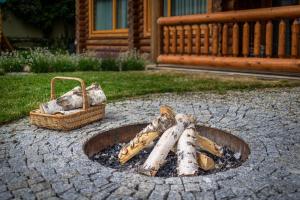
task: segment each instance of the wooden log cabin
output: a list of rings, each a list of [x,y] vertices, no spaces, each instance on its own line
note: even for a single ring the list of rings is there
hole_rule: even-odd
[[[213,69],[247,71],[300,75],[300,0],[250,0],[246,1],[238,0],[76,0],[76,36],[77,52],[94,51],[100,56],[109,56],[133,49],[149,54],[153,62],[160,64],[165,64],[171,67],[198,68],[208,68]]]

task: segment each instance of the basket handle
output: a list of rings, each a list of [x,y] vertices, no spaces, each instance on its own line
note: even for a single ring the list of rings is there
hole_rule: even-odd
[[[84,81],[82,79],[73,77],[62,77],[58,76],[51,79],[51,100],[54,100],[56,98],[55,91],[55,84],[56,80],[73,80],[77,81],[81,83],[82,94],[83,100],[83,110],[89,109],[88,108],[89,106],[87,96],[86,89],[86,85]]]

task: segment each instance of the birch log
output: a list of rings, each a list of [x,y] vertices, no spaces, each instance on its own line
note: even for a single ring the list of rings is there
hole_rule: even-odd
[[[118,156],[121,164],[125,163],[137,154],[143,149],[150,145],[155,139],[159,137],[162,133],[175,124],[175,115],[171,108],[167,106],[162,106],[160,109],[160,116],[159,116],[155,119],[147,126],[140,132],[126,145],[122,148]]]
[[[68,111],[80,108],[82,108],[83,102],[83,101],[81,89],[79,86],[74,88],[60,97],[54,100],[49,101],[49,102],[41,104],[40,107],[41,113],[52,114],[61,113],[64,111]],[[93,106],[102,104],[106,101],[106,97],[103,91],[99,85],[95,83],[90,86],[86,88],[89,105]]]
[[[214,142],[207,138],[199,135],[198,133],[196,137],[197,137],[196,143],[197,147],[200,147],[201,149],[206,151],[216,156],[220,157],[224,156],[223,155],[222,147],[218,145]]]
[[[182,114],[177,114],[175,118],[176,118],[176,120],[177,124],[166,130],[162,135],[145,162],[141,167],[139,171],[141,173],[150,176],[155,176],[160,167],[165,163],[165,160],[168,154],[171,150],[185,129],[190,123],[194,123],[195,120],[190,116],[189,116]]]
[[[197,174],[198,170],[197,155],[195,145],[196,147],[196,137],[195,124],[191,123],[184,131],[180,137],[178,141],[177,148],[177,161],[178,159],[177,168],[177,172],[179,176],[192,176]]]
[[[196,158],[199,168],[201,168],[201,169],[206,171],[211,170],[215,168],[215,164],[214,160],[205,154],[201,152],[198,152],[197,150],[196,155],[197,157]],[[170,150],[174,153],[178,152],[177,151],[177,144],[175,144],[173,148]]]
[[[203,153],[197,152],[197,161],[200,168],[206,171],[211,170],[215,168],[215,164],[214,160]]]

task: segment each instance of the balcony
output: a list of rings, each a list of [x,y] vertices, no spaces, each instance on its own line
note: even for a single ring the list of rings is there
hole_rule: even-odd
[[[267,72],[300,74],[299,44],[300,34],[300,5],[295,6],[290,6],[267,8],[251,10],[235,11],[223,12],[207,14],[167,17],[160,17],[158,20],[159,40],[157,61],[161,64],[172,64],[190,66],[206,66],[238,70],[263,71]]]

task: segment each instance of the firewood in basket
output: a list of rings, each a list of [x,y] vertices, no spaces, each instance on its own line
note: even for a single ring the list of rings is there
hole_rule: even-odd
[[[195,122],[195,119],[191,116],[186,115],[182,114],[177,114],[175,118],[176,118],[176,120],[177,124],[166,130],[162,135],[155,146],[147,159],[144,164],[140,167],[139,172],[146,175],[151,176],[155,176],[160,167],[164,164],[167,156],[183,132],[186,128],[186,127]]]
[[[196,135],[195,124],[193,123],[187,127],[179,138],[177,145],[177,174],[180,176],[192,176],[197,174],[199,166],[198,167],[197,159],[197,155],[195,145],[196,147]]]
[[[202,136],[198,133],[196,137],[197,138],[196,143],[197,147],[200,147],[201,149],[206,151],[216,156],[220,157],[224,156],[223,155],[222,147],[217,144],[211,140],[207,138]]]
[[[120,163],[123,164],[125,163],[137,154],[143,149],[148,147],[155,139],[159,137],[162,133],[175,124],[175,115],[172,109],[168,106],[162,106],[160,109],[160,116],[159,116],[155,119],[132,139],[132,140],[121,149],[119,155],[118,155]]]
[[[59,113],[65,111],[76,110],[74,109],[82,108],[83,103],[82,92],[80,87],[75,87],[70,91],[66,93],[60,97],[56,99],[40,105],[40,109],[41,113],[50,114],[54,114]],[[99,105],[105,102],[106,101],[106,97],[103,91],[99,85],[95,83],[92,84],[92,85],[86,88],[88,101],[91,106]]]
[[[205,154],[200,152],[197,152],[197,160],[199,167],[205,171],[207,171],[211,170],[215,168],[215,163],[213,159],[209,157]]]

